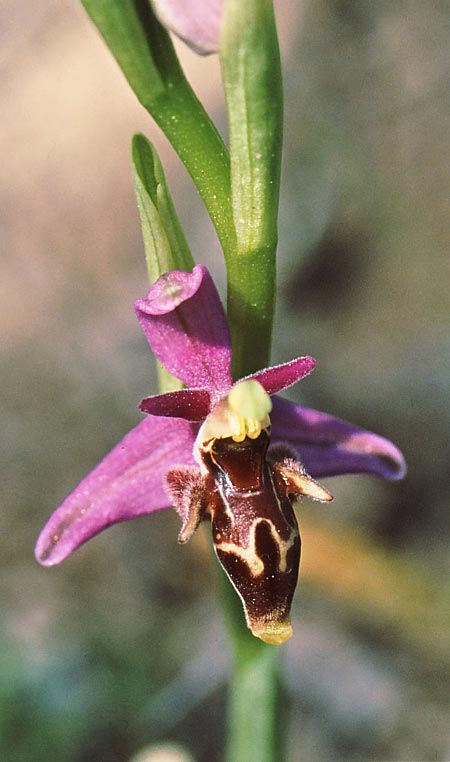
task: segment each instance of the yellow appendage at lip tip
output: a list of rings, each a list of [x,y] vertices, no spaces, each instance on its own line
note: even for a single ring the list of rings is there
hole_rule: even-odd
[[[288,622],[273,622],[271,623],[259,623],[251,627],[251,631],[254,636],[271,645],[281,645],[291,638],[293,633],[292,625]]]

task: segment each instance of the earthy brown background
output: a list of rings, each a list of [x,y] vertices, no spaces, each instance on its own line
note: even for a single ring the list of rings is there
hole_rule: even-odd
[[[132,132],[142,130],[158,145],[196,259],[209,265],[223,290],[224,271],[216,239],[188,178],[150,118],[142,111],[77,0],[4,0],[0,7],[1,52],[0,195],[1,440],[0,587],[0,756],[7,761],[127,762],[143,745],[173,740],[190,750],[196,762],[220,762],[223,750],[226,675],[229,666],[217,593],[216,571],[204,530],[184,549],[176,545],[178,519],[171,511],[114,528],[86,546],[60,568],[43,571],[32,559],[33,544],[39,528],[64,495],[139,418],[136,402],[155,388],[153,362],[133,315],[132,304],[147,288],[139,227],[129,170],[129,142]],[[318,360],[317,372],[290,393],[291,397],[352,420],[394,439],[406,453],[410,473],[403,483],[387,484],[365,477],[342,477],[327,484],[337,497],[330,508],[305,503],[299,512],[304,542],[302,582],[294,608],[295,635],[285,653],[285,743],[288,762],[449,760],[450,596],[449,569],[449,410],[450,68],[448,50],[450,3],[443,0],[322,0],[299,2],[277,2],[285,74],[286,110],[285,159],[280,226],[279,302],[273,356],[279,362],[299,353],[312,353]],[[217,59],[200,59],[179,46],[190,79],[225,134],[226,129]]]

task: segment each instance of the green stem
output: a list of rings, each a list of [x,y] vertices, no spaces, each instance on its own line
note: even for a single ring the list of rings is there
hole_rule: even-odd
[[[275,303],[277,226],[283,122],[281,66],[272,0],[225,0],[221,45],[221,62],[228,112],[230,143],[232,207],[237,243],[236,249],[226,256],[228,287],[228,317],[232,338],[234,378],[240,378],[269,364],[272,327]],[[223,597],[233,655],[233,674],[230,687],[229,710],[229,737],[226,762],[280,762],[282,754],[277,736],[279,701],[279,671],[282,652],[280,648],[266,644],[253,637],[245,626],[241,605],[236,593],[225,578],[223,585]]]
[[[275,250],[270,247],[264,250],[244,252],[227,263],[227,312],[232,340],[233,374],[235,379],[241,378],[269,365],[270,357],[272,326],[274,314],[276,271]]]
[[[277,739],[277,713],[279,694],[279,679],[280,651],[275,647],[260,643],[256,643],[251,651],[246,649],[245,656],[235,653],[234,669],[230,687],[229,716],[229,732],[226,756],[227,762],[279,762],[280,754]]]
[[[233,216],[238,248],[227,259],[228,289],[228,314],[233,346],[233,369],[236,377],[249,373],[268,364],[275,302],[277,227],[283,127],[283,106],[280,56],[272,0],[226,0],[221,41],[221,64],[227,103],[229,125]]]
[[[229,687],[228,732],[226,755],[226,762],[280,762],[280,746],[278,736],[278,706],[280,689],[279,680],[279,670],[282,653],[280,648],[268,645],[255,638],[245,626],[241,602],[225,574],[220,570],[220,580],[222,591],[222,599],[232,647],[233,663],[233,672]]]

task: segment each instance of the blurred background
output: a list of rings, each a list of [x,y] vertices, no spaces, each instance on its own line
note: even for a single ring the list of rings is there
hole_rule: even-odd
[[[133,315],[133,300],[147,291],[143,251],[129,167],[129,143],[132,132],[143,130],[158,146],[195,258],[209,266],[223,291],[224,271],[217,240],[189,179],[156,127],[136,102],[114,61],[76,0],[35,0],[3,0],[0,6],[1,51],[0,198],[1,439],[0,586],[0,758],[6,762],[130,762],[220,762],[223,752],[228,654],[217,593],[217,571],[204,528],[185,548],[177,546],[178,518],[171,510],[109,529],[52,571],[40,568],[33,559],[34,538],[50,513],[85,473],[139,420],[138,401],[156,389],[153,360]],[[393,439],[405,453],[410,470],[404,482],[388,484],[369,477],[349,476],[327,481],[336,499],[328,508],[305,502],[298,513],[303,535],[302,576],[293,611],[295,635],[285,649],[284,708],[287,762],[450,760],[449,402],[450,72],[448,46],[449,0],[315,0],[277,4],[285,79],[286,123],[280,230],[279,297],[273,356],[276,362],[309,352],[318,359],[317,371],[288,394],[293,399],[338,415]],[[192,84],[225,135],[226,125],[217,58],[200,59],[180,45],[179,50]]]

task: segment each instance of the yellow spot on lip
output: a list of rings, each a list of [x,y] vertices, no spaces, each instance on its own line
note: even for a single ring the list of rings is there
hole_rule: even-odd
[[[252,635],[271,645],[281,645],[289,639],[290,639],[293,633],[292,626],[289,621],[286,622],[277,622],[257,623],[251,627]]]

